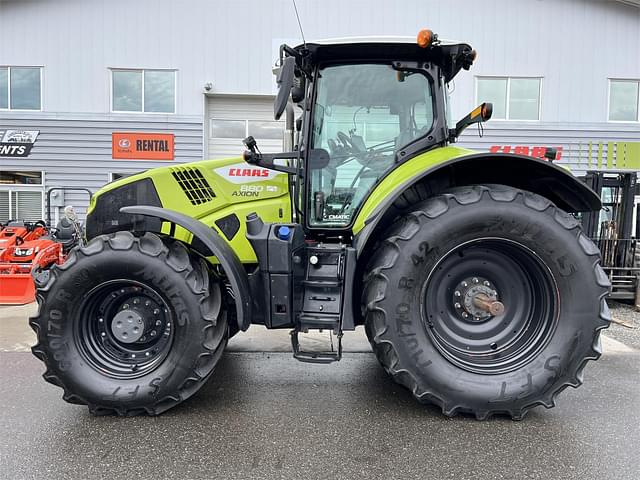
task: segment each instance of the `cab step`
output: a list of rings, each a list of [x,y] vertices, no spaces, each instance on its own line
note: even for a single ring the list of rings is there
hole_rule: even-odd
[[[299,340],[299,335],[301,331],[295,329],[291,331],[291,339],[294,358],[302,362],[311,363],[326,364],[341,360],[342,354],[342,339],[343,333],[340,331],[336,334],[337,342],[336,348],[334,348],[332,337],[333,333],[331,330],[329,334],[330,344],[330,350],[322,351],[307,351],[301,350]]]

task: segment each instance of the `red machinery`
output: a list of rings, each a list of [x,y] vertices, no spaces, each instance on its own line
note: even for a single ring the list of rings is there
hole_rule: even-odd
[[[15,245],[19,245],[23,242],[34,240],[47,234],[47,230],[44,222],[40,221],[34,223],[24,222],[17,222],[9,222],[4,228],[0,228],[0,252],[7,248]]]
[[[0,276],[0,304],[19,305],[29,303],[35,300],[35,288],[32,274],[40,270],[44,270],[54,264],[62,264],[68,250],[75,243],[75,234],[69,235],[67,226],[64,225],[50,232],[41,221],[36,224],[18,225],[16,221],[0,231]],[[55,235],[47,235],[51,232]]]

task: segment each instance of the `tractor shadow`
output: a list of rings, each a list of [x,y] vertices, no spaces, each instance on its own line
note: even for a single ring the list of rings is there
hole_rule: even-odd
[[[301,408],[308,414],[350,415],[371,411],[381,414],[419,421],[451,422],[456,421],[476,421],[474,415],[460,414],[452,418],[444,416],[437,405],[419,403],[405,387],[394,382],[379,364],[372,353],[345,353],[341,361],[333,364],[319,365],[298,362],[288,353],[226,353],[206,385],[191,399],[166,413],[173,416],[214,415],[216,411],[225,412],[232,404],[235,409],[258,410],[275,414],[281,411],[295,412]],[[510,417],[500,415],[489,418],[489,422],[513,422]],[[528,419],[538,416],[534,410],[527,415]]]

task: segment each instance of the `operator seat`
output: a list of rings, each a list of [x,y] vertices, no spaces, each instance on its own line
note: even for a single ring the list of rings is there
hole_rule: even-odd
[[[61,218],[56,226],[54,235],[49,234],[40,238],[52,240],[63,245],[63,249],[65,252],[74,245],[76,240],[75,235],[75,230],[72,222],[65,217]]]

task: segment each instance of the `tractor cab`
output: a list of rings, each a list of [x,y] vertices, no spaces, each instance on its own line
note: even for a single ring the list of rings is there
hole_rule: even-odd
[[[449,127],[446,85],[462,69],[469,69],[477,53],[467,44],[441,42],[430,30],[423,30],[417,40],[403,37],[341,39],[313,42],[292,48],[286,45],[281,46],[277,83],[280,88],[273,108],[276,120],[286,111],[288,125],[293,125],[294,109],[289,106],[295,104],[301,113],[296,122],[295,138],[290,141],[296,151],[262,156],[250,137],[245,159],[249,162],[291,172],[290,168],[278,165],[277,159],[289,159],[297,175],[296,184],[303,193],[294,198],[307,230],[313,233],[328,229],[347,234],[362,203],[378,182],[399,164],[435,147],[444,146],[455,139],[461,130]],[[486,108],[474,117],[475,121],[487,120],[491,110]]]

